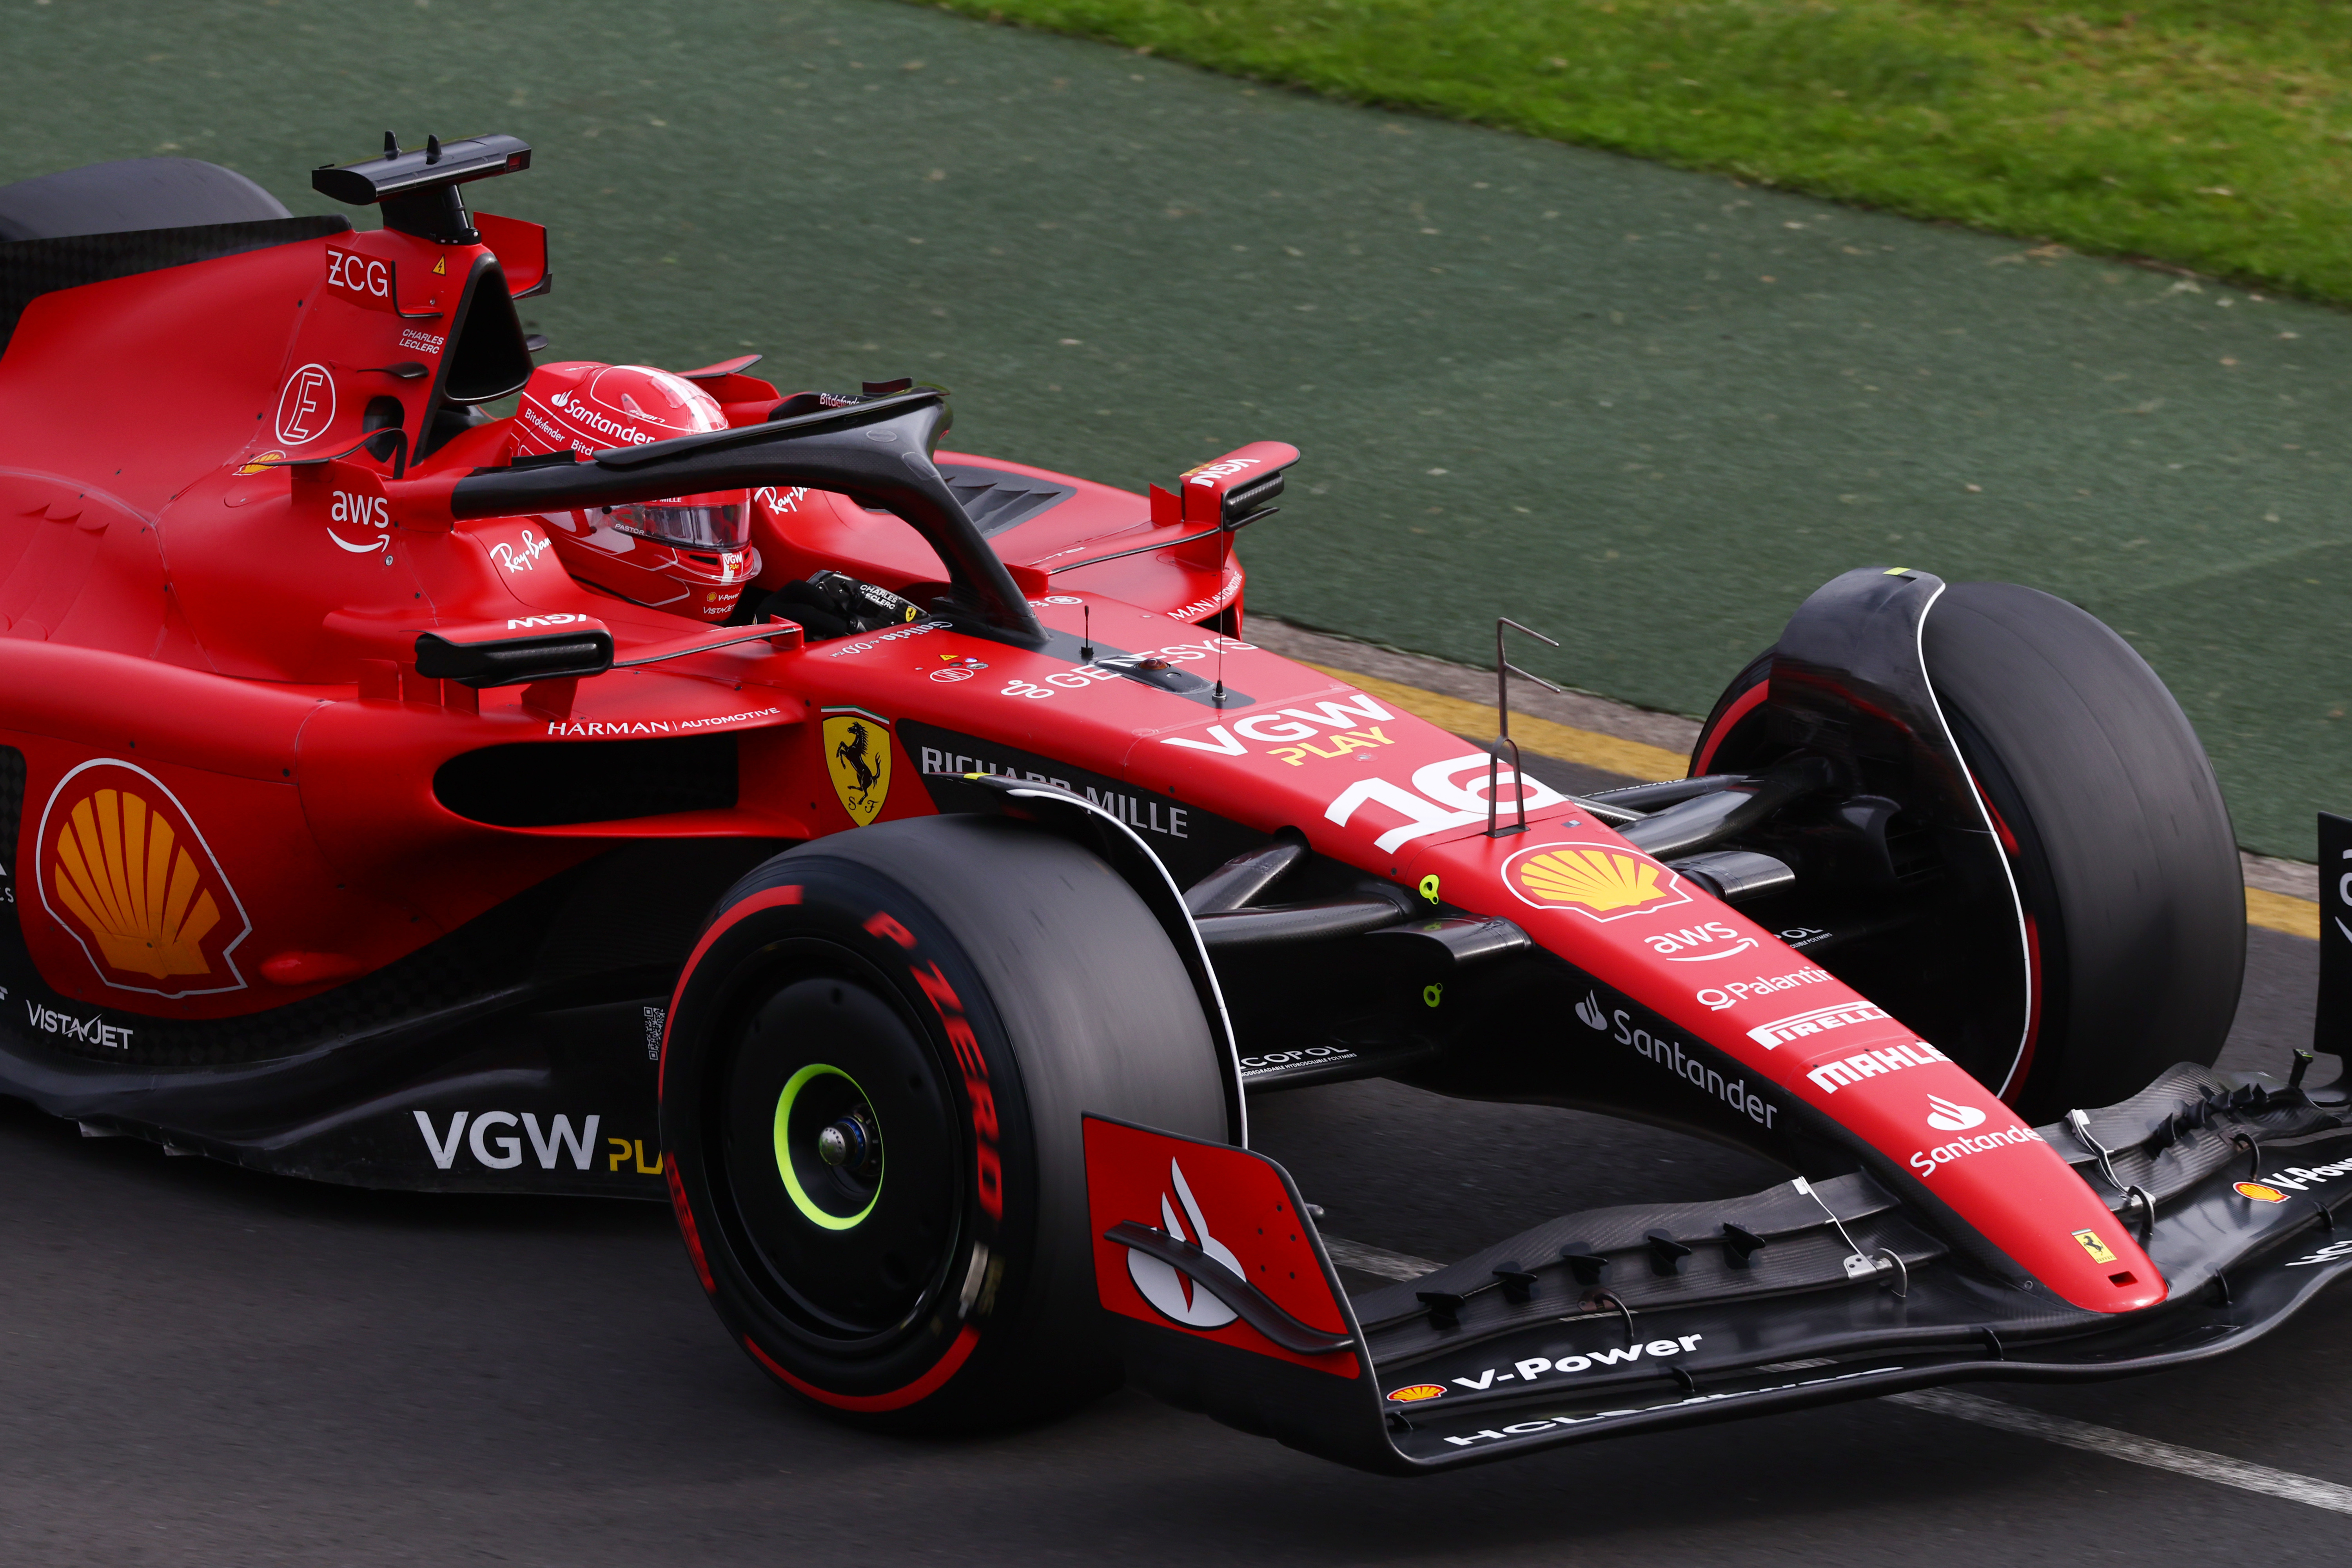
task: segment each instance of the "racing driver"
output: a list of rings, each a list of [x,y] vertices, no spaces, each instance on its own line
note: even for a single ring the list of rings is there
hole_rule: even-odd
[[[547,515],[555,552],[575,581],[630,602],[712,623],[725,622],[761,566],[759,553],[750,545],[751,496],[742,489]],[[535,368],[521,395],[515,420],[516,453],[525,457],[563,450],[591,453],[728,427],[719,406],[710,395],[673,373],[645,366],[565,361]]]

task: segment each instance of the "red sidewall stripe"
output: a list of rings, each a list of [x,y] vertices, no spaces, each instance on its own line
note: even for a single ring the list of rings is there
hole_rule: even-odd
[[[885,1412],[905,1408],[929,1395],[954,1375],[976,1347],[980,1331],[967,1323],[941,1359],[918,1379],[897,1390],[876,1395],[845,1395],[824,1390],[792,1373],[771,1358],[747,1336],[741,1342],[763,1368],[798,1392],[834,1407],[854,1412]]]
[[[1707,772],[1722,739],[1749,712],[1769,698],[1769,679],[1759,682],[1733,700],[1708,735],[1706,746],[1696,760],[1692,769],[1693,776],[1703,775]]]
[[[698,1279],[707,1295],[716,1297],[717,1288],[703,1249],[697,1226],[678,1173],[677,1161],[674,1154],[667,1154],[665,1160],[669,1194],[681,1234]]]
[[[801,884],[787,884],[755,894],[732,906],[702,937],[681,969],[665,1016],[660,1063],[657,1071],[657,1098],[665,1087],[668,1041],[685,989],[701,959],[714,943],[732,927],[753,913],[779,906],[800,904],[803,896]]]
[[[860,1412],[883,1412],[905,1408],[933,1394],[957,1373],[976,1347],[980,1331],[967,1324],[938,1362],[919,1378],[897,1390],[876,1395],[844,1395],[819,1387],[784,1369],[747,1335],[741,1343],[763,1368],[799,1393],[838,1409]],[[701,959],[722,936],[747,918],[768,909],[801,904],[803,889],[797,883],[765,889],[735,904],[705,932],[682,968],[665,1024],[661,1062],[667,1067],[668,1037],[685,989]],[[679,1217],[706,1289],[713,1288],[672,1161],[672,1183]]]

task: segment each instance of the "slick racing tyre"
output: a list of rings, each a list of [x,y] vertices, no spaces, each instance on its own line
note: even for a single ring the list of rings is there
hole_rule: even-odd
[[[2023,909],[2037,997],[2018,1075],[2004,1098],[2033,1121],[2126,1099],[2179,1061],[2213,1062],[2234,1016],[2245,960],[2243,881],[2230,820],[2210,763],[2186,716],[2157,675],[2123,639],[2089,614],[2053,595],[2011,584],[1970,583],[1948,586],[1927,614],[1920,644],[1930,685],[1969,771],[1993,816]],[[1769,649],[1742,670],[1715,706],[1693,752],[1693,773],[1746,771],[1771,759],[1764,710],[1772,662]]]
[[[1184,965],[1142,900],[1101,859],[1041,829],[1003,818],[951,816],[877,825],[796,848],[766,862],[723,898],[678,982],[663,1052],[660,1123],[674,1204],[699,1277],[731,1334],[772,1378],[841,1417],[896,1429],[962,1429],[1051,1414],[1104,1392],[1118,1380],[1097,1299],[1080,1117],[1089,1111],[1214,1141],[1228,1136],[1221,1051]]]
[[[248,177],[215,164],[185,158],[143,158],[86,166],[0,185],[0,242],[287,218],[289,210]]]

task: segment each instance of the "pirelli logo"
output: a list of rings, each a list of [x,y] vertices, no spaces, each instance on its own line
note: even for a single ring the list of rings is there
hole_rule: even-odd
[[[1858,999],[1850,1003],[1816,1008],[1773,1021],[1748,1030],[1749,1037],[1768,1050],[1776,1048],[1780,1045],[1804,1039],[1854,1025],[1888,1020],[1889,1015],[1874,1005]]]
[[[1807,1078],[1826,1094],[1834,1094],[1839,1088],[1885,1073],[1947,1061],[1950,1058],[1922,1040],[1906,1044],[1864,1050],[1849,1057],[1823,1062],[1808,1070]]]

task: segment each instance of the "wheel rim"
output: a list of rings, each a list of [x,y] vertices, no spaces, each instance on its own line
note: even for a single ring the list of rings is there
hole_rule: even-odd
[[[878,1119],[855,1078],[828,1063],[813,1063],[796,1069],[780,1092],[772,1121],[773,1147],[780,1176],[797,1210],[815,1226],[831,1230],[850,1230],[867,1219],[879,1201],[884,1166]],[[844,1093],[855,1098],[845,1108],[836,1103]],[[811,1122],[822,1124],[812,1133]]]
[[[963,1230],[962,1142],[943,1073],[929,1042],[886,983],[851,955],[821,942],[740,1017],[722,1093],[711,1103],[719,1152],[713,1186],[756,1286],[794,1331],[832,1355],[877,1355],[935,1312]]]

